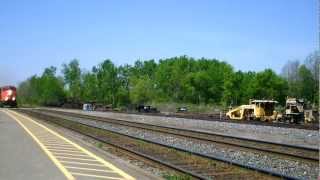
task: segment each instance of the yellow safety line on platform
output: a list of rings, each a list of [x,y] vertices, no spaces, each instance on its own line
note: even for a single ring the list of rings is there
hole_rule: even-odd
[[[59,142],[59,139],[55,138],[50,137],[52,138],[46,138],[41,137],[37,138],[40,139],[44,142]]]
[[[46,143],[45,145],[48,147],[73,147],[71,145],[65,144],[56,144]]]
[[[92,177],[106,179],[123,180],[121,179],[123,178],[119,178],[107,176],[92,175],[90,174],[80,173],[72,172],[72,174],[80,176]]]
[[[74,147],[70,148],[60,147],[50,147],[49,149],[49,147],[46,149],[53,150],[79,150]],[[45,144],[45,143],[44,142],[44,144]]]
[[[86,170],[91,171],[103,172],[112,173],[116,173],[114,171],[108,170],[99,169],[87,168],[78,167],[70,166],[65,166],[65,168],[70,169]]]
[[[49,143],[59,143],[59,141],[46,141],[42,140],[43,145],[44,144]]]
[[[57,156],[61,155],[70,156],[84,157],[87,157],[87,155],[79,154],[74,154],[66,153],[54,152],[56,153],[52,153]]]
[[[46,148],[32,132],[18,119],[14,116],[10,114],[11,113],[5,111],[6,115],[7,114],[21,125],[24,130],[30,135],[41,148],[45,153],[54,163],[62,172],[67,178],[69,180],[75,180],[75,179],[67,169],[55,158],[51,152],[46,149]]]
[[[56,152],[65,152],[76,153],[80,153],[85,154],[85,153],[77,151],[65,150],[58,149],[54,150],[49,150],[55,153]],[[48,149],[49,149],[49,148],[48,147]]]
[[[37,138],[42,141],[42,143],[46,144],[51,143],[59,143],[59,140],[51,141],[53,140],[48,141],[47,139]]]
[[[53,143],[49,142],[51,143],[46,143],[46,145],[51,146],[60,146],[73,147],[72,145],[65,143],[61,142],[57,143]]]
[[[66,153],[68,154],[73,153],[73,155],[81,155],[79,156],[85,155],[85,153],[77,151],[78,152],[70,151],[53,151],[52,150],[53,154]],[[87,155],[86,156],[87,158]]]
[[[62,136],[56,132],[37,122],[28,117],[15,112],[10,110],[10,112],[5,112],[12,117],[32,136],[45,151],[48,155],[48,156],[53,158],[51,159],[58,164],[55,165],[62,168],[60,170],[67,173],[66,175],[68,179],[73,179],[75,178],[71,175],[73,174],[72,172],[68,172],[62,163],[84,164],[89,165],[100,166],[109,168],[120,175],[126,179],[130,180],[134,180],[136,178],[134,178],[123,171],[112,164],[106,161],[98,156],[83,148],[77,144]],[[81,163],[80,162],[60,161],[55,157],[54,156],[54,151],[63,152],[61,151],[68,152],[74,152],[76,151],[71,151],[67,149],[54,149],[50,150],[50,148],[46,148],[45,146],[46,145],[41,143],[39,139],[37,139],[35,135],[31,133],[29,129],[19,120],[13,115],[11,114],[14,114],[24,119],[26,119],[40,127],[41,127],[50,133],[57,137],[58,141],[60,139],[67,143],[72,145],[82,153],[86,154],[90,157],[101,163],[102,165],[97,164]],[[95,175],[86,175],[91,177],[95,177]],[[120,178],[111,178],[114,179],[122,179]],[[53,150],[53,153],[49,152]],[[96,176],[97,178],[100,176]]]
[[[56,155],[56,158],[61,159],[67,159],[74,160],[89,161],[95,162],[98,160],[92,159],[80,158],[70,157],[62,156],[58,155],[60,156]]]
[[[98,164],[84,163],[80,162],[68,161],[61,160],[60,162],[69,164],[73,164],[86,165],[95,166],[102,167],[106,167],[102,164]]]

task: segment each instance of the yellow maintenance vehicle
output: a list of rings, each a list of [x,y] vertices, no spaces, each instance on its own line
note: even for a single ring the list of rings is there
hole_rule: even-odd
[[[242,105],[233,109],[229,110],[226,114],[227,118],[234,120],[254,120],[269,121],[273,121],[277,119],[278,114],[275,110],[275,105],[279,102],[272,100],[250,100],[248,105]]]
[[[304,119],[304,103],[303,99],[291,98],[287,97],[286,102],[285,115],[284,113],[283,120],[285,120],[287,122],[294,123],[298,123],[303,121]]]
[[[317,112],[312,108],[308,107],[306,103],[305,103],[303,99],[299,99],[290,97],[287,97],[286,102],[286,106],[285,113],[281,120],[286,122],[293,123],[310,123],[315,121]]]

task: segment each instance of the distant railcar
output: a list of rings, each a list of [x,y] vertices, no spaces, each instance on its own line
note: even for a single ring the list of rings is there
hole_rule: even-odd
[[[5,87],[0,87],[0,105],[3,106],[16,107],[17,105],[16,97],[17,99],[16,87],[12,86],[3,86]]]

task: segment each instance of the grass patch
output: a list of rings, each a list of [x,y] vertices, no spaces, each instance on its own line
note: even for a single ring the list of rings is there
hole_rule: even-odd
[[[164,178],[167,180],[190,180],[193,178],[187,175],[184,175],[170,174],[164,174],[163,177]]]
[[[99,142],[98,141],[97,146],[98,148],[102,148],[103,146],[103,144]]]

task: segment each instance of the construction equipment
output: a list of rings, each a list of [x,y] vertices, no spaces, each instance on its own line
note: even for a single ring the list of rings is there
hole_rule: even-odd
[[[304,122],[307,123],[312,123],[316,121],[316,120],[320,118],[318,118],[319,114],[318,111],[315,109],[307,109],[309,110],[304,110]]]
[[[186,107],[178,107],[177,109],[177,113],[181,113],[188,112],[188,108]]]
[[[248,105],[242,105],[236,108],[232,109],[226,113],[227,118],[234,120],[255,120],[268,121],[272,121],[276,120],[277,116],[277,112],[275,110],[275,105],[279,102],[272,100],[250,100]]]
[[[158,111],[156,107],[154,107],[147,105],[149,106],[142,105],[138,105],[136,108],[137,111],[141,113],[158,113],[161,111]]]
[[[295,123],[300,123],[304,121],[304,101],[303,99],[291,98],[287,98],[286,101],[285,116],[283,117],[286,122]]]
[[[94,109],[92,104],[90,103],[84,103],[83,106],[83,111],[93,111]]]
[[[303,99],[291,98],[287,97],[286,102],[285,116],[283,118],[286,122],[295,123],[310,123],[316,120],[316,110],[313,109],[309,107],[309,109]]]

